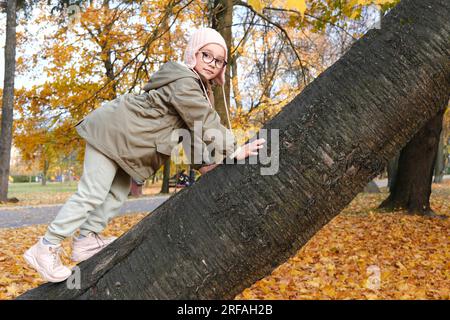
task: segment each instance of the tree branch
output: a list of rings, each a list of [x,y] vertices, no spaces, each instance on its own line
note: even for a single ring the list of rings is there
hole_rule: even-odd
[[[278,28],[285,36],[288,42],[296,56],[300,64],[305,85],[307,84],[306,78],[305,74],[302,60],[296,50],[294,45],[287,32],[280,24],[273,21],[263,14],[258,12],[252,7],[248,4],[242,1],[239,0],[234,2],[237,5],[243,6],[254,12],[254,13],[260,17],[264,20]]]

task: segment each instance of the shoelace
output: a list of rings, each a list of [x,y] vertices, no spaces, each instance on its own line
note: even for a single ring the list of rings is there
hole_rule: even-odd
[[[97,243],[100,247],[104,247],[106,245],[102,237],[96,233],[92,232],[94,236],[96,239]]]
[[[52,253],[53,263],[53,267],[55,270],[58,266],[62,265],[62,263],[59,257],[59,255],[61,252],[67,257],[69,256],[62,246],[59,247],[54,248],[50,248],[50,252]]]

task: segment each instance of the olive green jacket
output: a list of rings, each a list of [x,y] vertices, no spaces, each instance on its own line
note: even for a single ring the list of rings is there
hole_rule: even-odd
[[[105,103],[90,113],[75,125],[78,134],[94,147],[114,161],[138,183],[142,183],[162,166],[167,158],[171,155],[172,150],[180,141],[181,137],[176,134],[172,136],[174,129],[183,128],[191,133],[190,150],[186,150],[185,141],[182,143],[186,153],[190,154],[191,167],[198,170],[202,166],[207,164],[218,163],[227,156],[234,156],[238,148],[236,140],[232,132],[220,123],[220,117],[206,97],[199,75],[184,64],[179,62],[170,61],[162,65],[160,69],[152,75],[149,81],[143,88],[145,92],[141,94],[125,94]],[[209,143],[213,143],[215,156],[214,160],[204,156],[201,163],[193,163],[194,151],[202,155]],[[207,129],[217,129],[225,138],[223,144],[210,135],[204,134]],[[194,135],[194,121],[201,121],[203,128]]]

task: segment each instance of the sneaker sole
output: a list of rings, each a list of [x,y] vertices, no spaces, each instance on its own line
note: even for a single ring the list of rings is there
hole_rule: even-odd
[[[52,282],[60,282],[64,281],[71,276],[69,275],[68,277],[61,279],[55,278],[47,274],[38,264],[34,257],[27,252],[23,255],[23,256],[26,262],[37,271],[42,278],[47,281]]]

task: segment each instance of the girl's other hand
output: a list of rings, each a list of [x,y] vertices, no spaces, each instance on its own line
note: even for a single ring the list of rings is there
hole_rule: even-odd
[[[259,153],[256,151],[264,147],[263,144],[267,141],[263,138],[261,138],[247,144],[238,148],[240,149],[238,152],[236,156],[236,160],[241,160],[246,158],[251,155],[256,155]],[[202,175],[208,172],[220,164],[210,164],[212,165],[207,165],[200,168],[199,167],[199,171]]]
[[[251,155],[256,155],[258,154],[257,150],[263,148],[263,143],[265,143],[265,139],[261,138],[247,144],[242,147],[241,146],[241,150],[236,156],[236,160],[241,160],[246,158]]]

